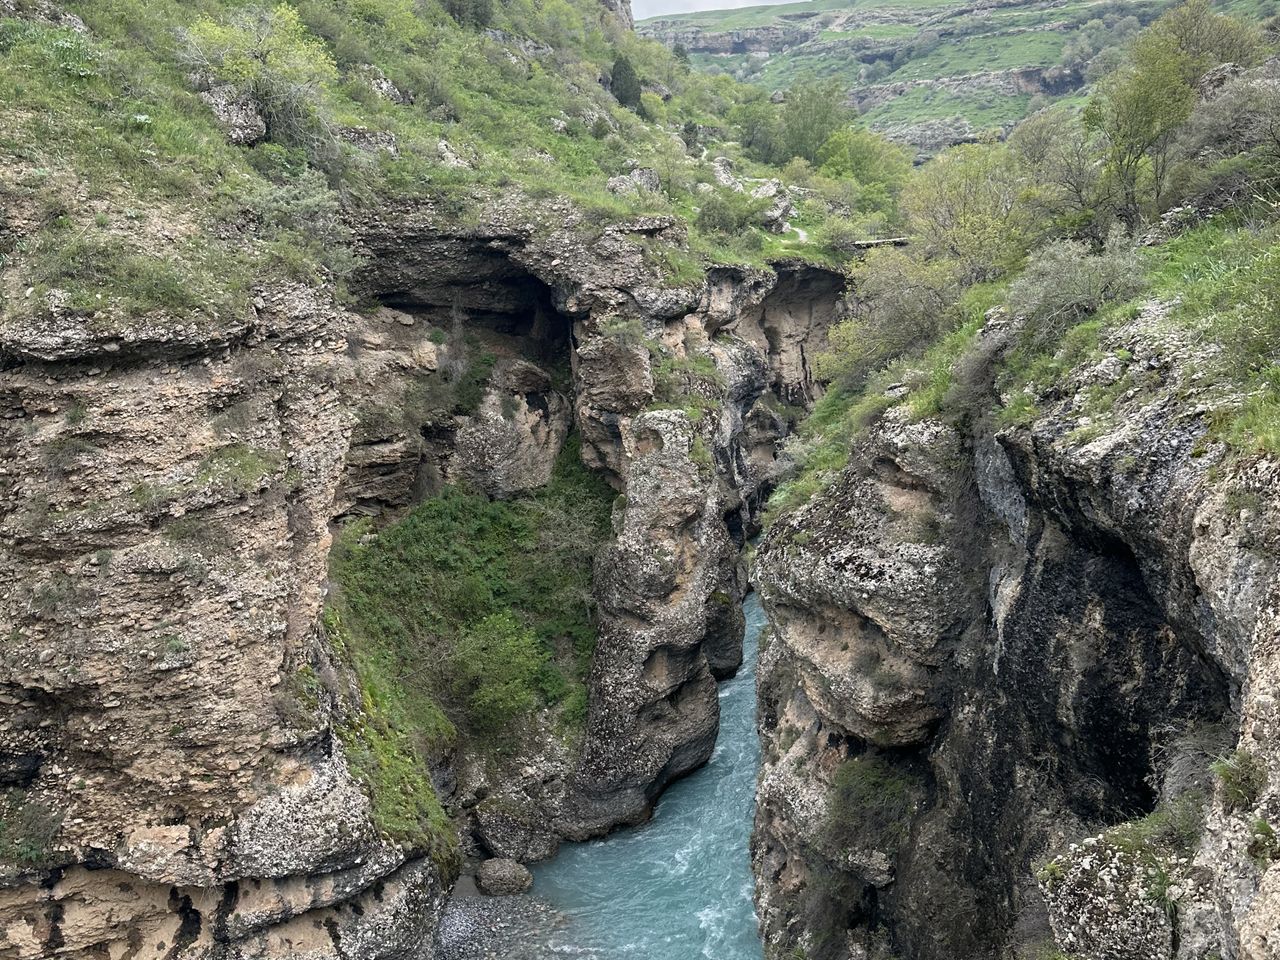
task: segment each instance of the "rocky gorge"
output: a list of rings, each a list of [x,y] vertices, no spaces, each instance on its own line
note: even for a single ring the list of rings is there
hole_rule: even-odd
[[[1263,38],[1193,2],[1092,101],[1089,125],[1067,107],[1037,115],[1009,144],[986,138],[921,163],[856,123],[837,90],[790,96],[736,86],[633,36],[628,4],[403,0],[69,4],[0,0],[0,902],[0,959],[453,960],[489,955],[814,960],[1272,960],[1280,956],[1280,648],[1280,356],[1276,356],[1277,64]],[[1120,153],[1106,111],[1151,69],[1160,100],[1183,99],[1153,155]],[[1014,100],[1063,77],[1017,66],[981,73],[983,91]],[[1025,37],[1013,0],[959,25],[955,39]],[[1240,56],[1181,55],[1170,32],[1215,26]],[[963,82],[899,80],[867,90],[890,103],[929,89],[973,93]],[[744,148],[745,118],[777,136],[778,159]],[[822,41],[801,15],[771,39]]]
[[[377,793],[351,771],[351,732],[363,737],[361,695],[337,640],[321,624],[332,523],[345,515],[381,515],[461,480],[501,498],[545,483],[570,431],[581,437],[582,459],[618,489],[613,538],[599,559],[593,592],[602,611],[581,753],[546,735],[528,754],[486,769],[461,756],[439,758],[442,798],[486,854],[532,861],[551,855],[561,837],[581,839],[644,818],[662,786],[706,761],[716,738],[715,677],[732,674],[741,658],[739,547],[786,421],[776,411],[814,391],[807,360],[834,313],[842,279],[806,264],[780,264],[776,273],[718,270],[699,289],[663,287],[635,241],[677,229],[673,221],[636,221],[584,245],[565,207],[566,228],[545,236],[500,210],[489,223],[460,232],[426,206],[358,225],[370,268],[359,281],[382,306],[362,316],[300,290],[261,291],[252,317],[201,330],[159,324],[94,334],[67,318],[5,332],[7,583],[4,729],[6,784],[22,789],[33,842],[46,829],[45,866],[10,873],[0,909],[5,948],[16,956],[401,956],[429,935],[458,865],[456,845],[441,832],[413,841],[388,836],[376,821]],[[480,338],[494,355],[474,415],[439,418],[413,392],[467,351],[458,333]],[[655,397],[655,365],[661,357],[710,359],[693,374],[666,362]]]

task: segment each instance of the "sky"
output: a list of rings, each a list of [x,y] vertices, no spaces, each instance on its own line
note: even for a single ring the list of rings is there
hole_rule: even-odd
[[[794,0],[632,0],[633,14],[636,20],[667,14],[707,10],[737,8],[749,6],[770,5],[785,2],[794,2]]]

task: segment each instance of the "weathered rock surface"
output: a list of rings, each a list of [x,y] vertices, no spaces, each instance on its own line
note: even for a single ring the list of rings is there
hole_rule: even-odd
[[[819,957],[1033,957],[1052,943],[1081,958],[1275,958],[1277,862],[1265,828],[1280,819],[1275,689],[1280,669],[1280,504],[1274,460],[1230,457],[1207,431],[1214,404],[1230,401],[1210,391],[1202,348],[1168,332],[1157,304],[1105,342],[1102,357],[1034,395],[1039,414],[1028,427],[964,430],[892,409],[855,444],[849,465],[825,492],[770,530],[755,572],[774,629],[759,670],[765,752],[753,853],[769,956],[780,957],[797,947]],[[874,806],[833,809],[838,774],[856,782],[859,769],[887,769],[880,782],[902,800],[891,830],[879,824]],[[1246,802],[1232,801],[1208,764],[1231,749],[1243,750],[1259,785]],[[864,828],[862,846],[835,842],[834,816]],[[993,320],[981,336],[994,350],[1009,331]]]
[[[669,288],[645,261],[637,237],[680,242],[674,219],[640,218],[586,243],[569,206],[546,213],[562,226],[549,236],[515,207],[468,231],[414,206],[356,226],[369,264],[361,283],[383,307],[359,316],[304,288],[261,291],[242,317],[79,317],[54,304],[35,320],[0,325],[0,635],[9,639],[0,667],[0,786],[21,791],[24,828],[44,846],[0,876],[0,954],[20,957],[124,955],[143,942],[172,957],[410,957],[428,940],[457,864],[448,851],[404,844],[379,833],[365,785],[350,772],[340,731],[362,708],[351,675],[320,629],[333,519],[398,510],[458,480],[502,498],[545,483],[570,428],[582,435],[584,457],[627,496],[597,579],[602,629],[582,757],[550,731],[531,731],[536,753],[513,758],[498,779],[461,758],[441,758],[439,789],[479,852],[531,861],[551,854],[562,836],[583,836],[643,818],[663,784],[707,759],[717,726],[714,677],[732,673],[740,659],[738,551],[746,523],[738,482],[759,482],[742,455],[745,415],[770,389],[813,393],[803,369],[726,328],[742,308],[792,317],[778,292],[791,272],[733,271],[700,288]],[[701,397],[704,415],[655,409],[655,357],[618,322],[664,344],[673,358],[662,389]],[[759,433],[751,443],[762,471],[771,439]],[[809,332],[820,337],[824,307]]]
[[[529,871],[518,862],[508,859],[490,859],[481,863],[476,873],[476,885],[482,892],[492,896],[508,896],[524,892],[532,885],[533,879]]]

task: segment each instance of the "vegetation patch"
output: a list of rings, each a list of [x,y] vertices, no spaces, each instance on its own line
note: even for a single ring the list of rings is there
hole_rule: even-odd
[[[836,773],[823,830],[824,843],[837,850],[876,849],[892,857],[909,835],[912,815],[920,798],[921,786],[917,778],[900,766],[879,755],[867,754],[844,761]]]
[[[7,863],[22,867],[40,867],[49,864],[52,846],[61,828],[62,816],[39,801],[31,798],[23,791],[11,788],[0,800],[0,863]]]
[[[1249,811],[1257,802],[1267,784],[1267,771],[1261,760],[1248,750],[1242,748],[1215,761],[1210,768],[1219,781],[1225,808],[1229,812]]]
[[[402,519],[376,533],[361,521],[345,528],[334,549],[330,574],[337,590],[329,611],[357,668],[368,699],[407,723],[393,728],[414,730],[428,753],[450,743],[460,734],[485,751],[503,752],[520,741],[519,721],[535,708],[558,706],[565,727],[573,731],[585,720],[585,679],[594,647],[595,625],[590,590],[593,555],[608,535],[614,491],[581,464],[576,437],[565,444],[548,487],[509,501],[496,501],[455,487],[415,507]]]

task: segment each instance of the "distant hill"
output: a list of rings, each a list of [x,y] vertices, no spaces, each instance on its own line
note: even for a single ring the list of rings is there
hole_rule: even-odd
[[[639,22],[637,30],[672,47],[683,45],[696,67],[781,89],[805,79],[834,79],[848,86],[851,98],[872,127],[928,153],[952,143],[976,139],[993,128],[1007,129],[1042,101],[1075,95],[1115,56],[1119,45],[1168,6],[1165,0],[923,0],[810,0],[803,2],[666,16]],[[1264,17],[1280,11],[1277,0],[1236,0],[1222,8]]]

